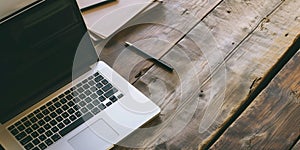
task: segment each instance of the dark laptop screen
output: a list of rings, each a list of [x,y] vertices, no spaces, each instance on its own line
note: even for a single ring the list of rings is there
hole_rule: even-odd
[[[3,123],[23,111],[51,93],[58,89],[65,84],[71,81],[72,77],[72,70],[73,60],[78,46],[86,32],[86,28],[84,24],[75,0],[46,0],[46,1],[5,21],[0,24],[0,44],[1,48],[0,63],[0,87],[1,91],[0,102],[0,121]],[[77,69],[87,69],[91,64],[96,62],[97,56],[91,43],[87,35],[85,36],[87,43],[82,47],[86,52],[84,55],[85,59],[79,64]]]

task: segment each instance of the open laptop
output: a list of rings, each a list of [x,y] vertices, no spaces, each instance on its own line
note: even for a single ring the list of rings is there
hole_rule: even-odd
[[[40,149],[67,150],[95,150],[108,149],[155,116],[160,112],[160,108],[151,101],[102,61],[98,61],[98,57],[90,40],[84,23],[75,0],[52,0],[34,1],[30,0],[26,6],[10,15],[1,16],[0,25],[0,44],[1,48],[0,61],[0,82],[1,88],[0,103],[0,144],[7,150],[29,149],[36,150]],[[74,65],[74,61],[78,57],[83,58]],[[2,1],[0,5],[6,5]]]

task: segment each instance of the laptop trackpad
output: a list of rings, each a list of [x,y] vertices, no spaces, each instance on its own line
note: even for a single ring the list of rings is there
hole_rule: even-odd
[[[106,149],[112,146],[112,144],[100,138],[88,127],[69,140],[68,141],[73,148],[75,150],[93,150]]]

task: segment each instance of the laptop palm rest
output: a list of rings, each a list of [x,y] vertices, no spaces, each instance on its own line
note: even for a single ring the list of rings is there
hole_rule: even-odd
[[[68,139],[69,144],[73,147],[74,150],[93,150],[106,149],[112,146],[113,144],[110,142],[109,141],[114,139],[118,137],[119,135],[115,130],[106,123],[103,119],[100,119],[94,123],[90,126],[83,130],[79,133],[73,137],[69,140]]]

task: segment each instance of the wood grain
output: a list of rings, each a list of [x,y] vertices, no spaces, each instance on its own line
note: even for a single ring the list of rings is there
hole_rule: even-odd
[[[299,67],[300,59],[300,50],[276,76],[267,87],[251,104],[242,114],[226,131],[213,146],[212,149],[284,149],[290,149],[300,135],[300,93],[299,95],[300,87],[300,65]],[[300,42],[298,45],[298,50],[299,48]]]
[[[135,86],[137,87],[155,102],[163,109],[161,114],[158,119],[151,123],[165,124],[152,131],[147,137],[143,137],[141,133],[137,132],[125,140],[125,142],[135,142],[142,146],[152,149],[197,149],[197,144],[203,142],[200,147],[204,146],[209,140],[235,111],[240,105],[244,103],[250,91],[250,88],[254,80],[264,75],[282,55],[295,37],[299,28],[299,22],[296,18],[299,14],[298,10],[299,2],[293,0],[269,4],[264,6],[265,12],[261,13],[256,25],[238,35],[238,33],[229,34],[236,29],[243,28],[237,23],[230,23],[225,27],[230,31],[222,32],[226,35],[219,35],[215,31],[214,39],[231,39],[233,35],[241,38],[232,46],[232,41],[218,43],[217,48],[222,49],[221,54],[226,55],[225,59],[218,59],[209,66],[202,49],[206,45],[212,45],[215,49],[214,43],[202,36],[208,31],[202,28],[203,26],[209,28],[220,28],[220,32],[223,25],[218,23],[212,24],[200,24],[170,51],[164,55],[163,59],[175,67],[176,73],[169,74],[157,67],[152,68],[136,82]],[[203,118],[209,104],[210,96],[212,96],[215,102],[222,102],[221,110],[213,124],[204,133],[199,133],[199,125]],[[211,74],[218,76],[225,73],[218,69],[221,63],[226,64],[227,83],[225,97],[223,101],[220,98],[224,91],[223,87],[216,88],[211,87]],[[225,7],[221,7],[222,2],[219,7],[208,15],[204,20],[210,16],[223,18],[223,14],[213,13],[215,11],[226,11]],[[232,3],[232,8],[236,5],[244,5],[251,8],[256,4],[260,4],[259,0],[247,5],[243,2],[237,3]],[[229,13],[237,18],[235,21],[240,21],[239,18],[243,17],[242,13],[237,11],[234,13]],[[192,118],[182,130],[180,129],[190,115]],[[256,16],[249,18],[242,20],[245,22],[251,22]],[[184,59],[183,52],[189,59]],[[211,53],[210,56],[215,56],[215,53]],[[210,73],[212,67],[215,71]],[[268,18],[266,23],[264,18]],[[223,49],[224,45],[229,45]],[[289,35],[285,36],[288,31]],[[247,10],[246,8],[240,10]],[[199,49],[199,42],[201,46]],[[274,6],[269,8],[270,5]],[[233,22],[232,20],[227,22]]]
[[[110,38],[108,43],[106,45],[106,41],[100,40],[101,43],[96,42],[98,54],[100,52],[100,59],[106,62],[114,68],[115,70],[132,83],[136,81],[136,77],[140,72],[148,70],[152,66],[152,62],[142,61],[146,59],[140,57],[125,50],[125,48],[123,45],[125,41],[127,41],[137,45],[141,49],[146,52],[158,58],[162,57],[169,50],[187,33],[213,8],[222,0],[212,0],[208,3],[204,3],[200,6],[193,6],[193,9],[198,11],[202,13],[196,16],[192,13],[188,13],[180,7],[177,7],[172,0],[166,0],[162,6],[155,8],[141,17],[136,18],[123,28],[116,34]],[[136,44],[141,42],[146,39],[152,39],[164,41],[169,41],[161,45],[157,45],[158,48],[153,48],[152,43],[146,43],[143,45]],[[131,67],[140,66],[134,70],[126,69],[123,65],[128,63]],[[119,60],[120,57],[133,58],[133,60],[128,60],[128,59],[124,62],[119,62],[124,60]],[[189,1],[180,1],[180,4],[189,3],[198,0],[191,0]],[[187,5],[185,8],[190,9]]]

